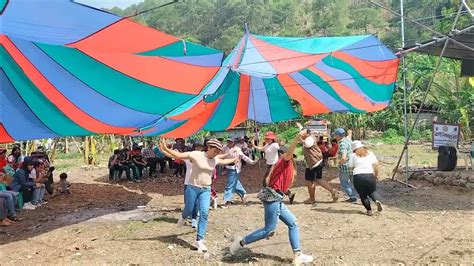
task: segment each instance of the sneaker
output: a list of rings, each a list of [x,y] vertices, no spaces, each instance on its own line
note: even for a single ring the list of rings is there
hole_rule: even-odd
[[[31,203],[36,207],[40,207],[42,204],[39,202],[35,202],[37,203]]]
[[[380,201],[376,201],[377,210],[378,212],[382,212],[383,210],[383,206],[381,202]]]
[[[185,225],[185,220],[181,215],[177,223],[178,228],[179,227],[181,227]]]
[[[25,205],[24,203],[23,209],[28,210],[35,210],[36,208],[35,206],[30,203],[26,203]]]
[[[191,222],[191,227],[193,228],[197,228],[197,220],[196,219],[192,219]]]
[[[41,203],[43,205],[48,203],[48,201],[44,200],[42,200]]]
[[[357,202],[357,198],[350,198],[344,201],[347,202],[352,203]]]
[[[229,202],[223,202],[225,203],[221,205],[221,208],[226,209],[232,204]]]
[[[371,211],[367,211],[366,214],[368,216],[373,216],[373,212]]]
[[[241,243],[242,237],[236,235],[230,247],[230,251],[231,255],[234,255],[238,253],[238,252],[242,247]]]
[[[294,261],[294,263],[295,265],[299,265],[313,262],[314,259],[313,256],[303,254],[303,253],[298,254],[300,255],[295,256]]]
[[[195,243],[195,247],[197,248],[198,252],[207,252],[208,250],[204,243],[204,240],[197,240]]]

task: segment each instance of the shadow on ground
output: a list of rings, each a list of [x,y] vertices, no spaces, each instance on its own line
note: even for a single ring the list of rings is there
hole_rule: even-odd
[[[49,232],[58,228],[82,222],[102,215],[131,210],[140,205],[145,205],[152,199],[148,196],[128,191],[122,187],[116,186],[97,184],[93,184],[73,183],[71,187],[71,195],[61,195],[49,198],[49,202],[35,210],[23,210],[17,215],[24,220],[7,227],[0,228],[0,245],[25,239]]]

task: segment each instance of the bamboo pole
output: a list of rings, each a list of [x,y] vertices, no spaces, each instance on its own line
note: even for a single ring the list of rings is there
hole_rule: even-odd
[[[69,144],[68,139],[69,138],[65,137],[65,154],[69,154]]]
[[[89,137],[87,136],[85,137],[84,138],[83,144],[84,148],[83,155],[84,161],[86,165],[89,165]]]
[[[79,145],[74,138],[75,137],[71,137],[71,138],[77,149],[79,153],[82,153],[82,151]]]
[[[50,162],[53,163],[55,159],[57,148],[59,140],[58,138],[56,139],[54,140],[56,141],[54,141],[52,150],[50,158]]]

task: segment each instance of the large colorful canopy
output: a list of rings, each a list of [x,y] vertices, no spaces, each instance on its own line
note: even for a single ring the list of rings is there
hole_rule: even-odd
[[[374,36],[326,37],[297,38],[261,36],[251,34],[247,32],[235,48],[226,59],[221,69],[205,89],[196,97],[167,115],[168,119],[162,119],[161,122],[180,120],[179,126],[163,130],[159,122],[149,127],[144,131],[145,135],[161,134],[170,137],[178,137],[189,136],[200,130],[220,131],[234,127],[248,119],[263,123],[279,122],[299,117],[300,113],[295,110],[292,100],[296,101],[301,107],[303,115],[311,115],[336,112],[344,112],[361,113],[378,111],[388,106],[394,90],[399,60],[389,49]]]
[[[222,63],[223,52],[188,42],[141,25],[131,20],[67,0],[0,0],[0,142],[64,136],[79,136],[106,133],[133,135],[163,135],[169,137],[188,137],[201,130],[219,131],[235,127],[248,119],[263,123],[279,122],[306,115],[336,112],[364,113],[383,109],[389,104],[394,89],[399,59],[374,36],[292,38],[252,35],[248,31]],[[295,110],[295,102],[300,105],[302,112]]]
[[[63,136],[78,136],[102,133],[131,134],[141,128],[158,120],[164,115],[196,97],[220,69],[223,52],[188,42],[141,25],[131,20],[67,0],[0,0],[0,142]],[[179,121],[167,120],[160,123],[162,129],[179,125]]]

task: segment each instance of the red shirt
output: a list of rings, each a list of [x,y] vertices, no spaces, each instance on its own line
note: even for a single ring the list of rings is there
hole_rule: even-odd
[[[328,150],[327,143],[323,142],[317,142],[317,144],[320,149],[322,153],[328,152]]]
[[[280,191],[284,193],[289,189],[292,183],[293,173],[294,170],[291,161],[287,161],[282,158],[281,158],[273,167],[269,183],[269,187],[273,188],[275,190]]]
[[[0,171],[3,171],[3,168],[7,165],[7,161],[6,158],[0,158]]]
[[[332,146],[332,147],[329,151],[330,158],[331,157],[337,156],[336,155],[338,151],[338,145],[337,143],[333,143]]]

